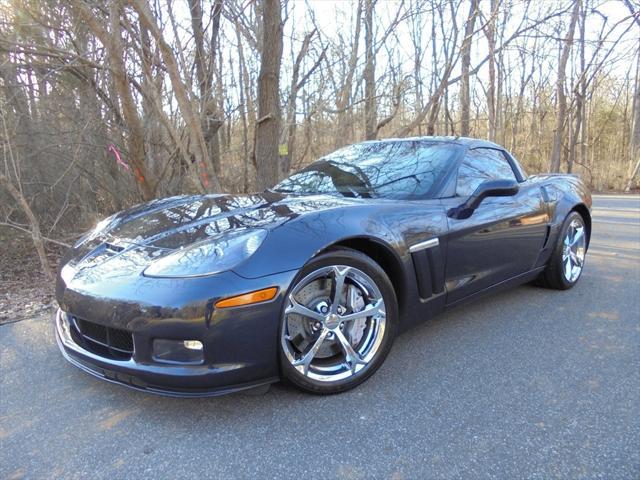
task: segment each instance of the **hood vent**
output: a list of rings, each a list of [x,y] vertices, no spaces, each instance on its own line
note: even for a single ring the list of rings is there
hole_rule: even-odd
[[[108,250],[115,253],[118,253],[124,250],[126,248],[125,247],[118,245],[117,245],[110,243],[105,243],[104,245],[106,250]]]

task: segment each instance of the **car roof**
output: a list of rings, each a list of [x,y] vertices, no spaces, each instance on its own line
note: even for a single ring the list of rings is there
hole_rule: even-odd
[[[473,148],[482,147],[504,149],[499,145],[487,140],[479,139],[468,137],[440,136],[422,136],[421,137],[391,138],[366,141],[361,143],[369,144],[374,143],[391,143],[395,142],[418,141],[440,142],[445,143],[451,143],[465,146],[469,148]]]

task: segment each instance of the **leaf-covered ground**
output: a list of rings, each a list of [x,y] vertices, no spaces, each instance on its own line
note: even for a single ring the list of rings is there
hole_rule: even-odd
[[[55,302],[54,297],[54,285],[49,285],[41,271],[41,267],[39,263],[29,236],[15,230],[0,227],[0,324],[15,322],[53,310]],[[56,267],[61,252],[58,247],[52,248],[48,244],[47,251],[52,268]]]

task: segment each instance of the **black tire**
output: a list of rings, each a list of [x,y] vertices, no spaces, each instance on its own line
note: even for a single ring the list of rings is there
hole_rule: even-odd
[[[563,256],[564,240],[571,225],[574,220],[578,220],[582,224],[585,231],[585,239],[588,237],[586,223],[583,217],[577,212],[573,211],[565,218],[553,251],[546,268],[537,280],[538,284],[546,288],[561,290],[567,290],[573,287],[578,281],[582,273],[582,268],[577,277],[573,280],[568,279],[564,272]]]
[[[278,347],[282,378],[305,392],[324,395],[340,393],[354,388],[363,382],[376,372],[386,358],[391,348],[398,329],[399,314],[396,296],[389,278],[383,269],[369,257],[358,251],[346,248],[337,248],[328,251],[310,260],[300,272],[292,283],[287,296],[294,290],[295,286],[309,274],[325,267],[340,265],[354,267],[365,273],[374,281],[380,292],[384,301],[386,318],[382,341],[372,359],[361,369],[348,378],[327,382],[320,381],[306,376],[293,366],[283,350],[282,338],[286,320],[285,311],[290,302],[286,300],[280,320],[278,339]]]

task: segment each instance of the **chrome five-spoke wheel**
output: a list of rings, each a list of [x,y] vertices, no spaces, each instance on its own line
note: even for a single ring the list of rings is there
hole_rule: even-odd
[[[584,263],[586,248],[585,226],[580,218],[574,218],[569,225],[563,243],[562,259],[563,265],[563,271],[565,278],[568,282],[574,283],[580,276]]]
[[[538,279],[540,285],[550,288],[565,290],[573,287],[578,281],[584,268],[586,254],[588,249],[590,233],[589,229],[588,216],[584,216],[578,212],[572,211],[566,217],[561,228],[553,250],[546,267]]]
[[[383,350],[388,350],[385,345],[389,327],[387,307],[384,296],[389,297],[390,286],[385,273],[366,256],[348,253],[355,258],[344,261],[339,252],[331,258],[321,258],[317,265],[312,265],[289,291],[284,310],[280,332],[280,347],[289,372],[288,377],[301,387],[320,393],[332,393],[352,387],[342,388],[352,382],[359,383],[359,377],[367,377],[366,372],[379,358]]]

